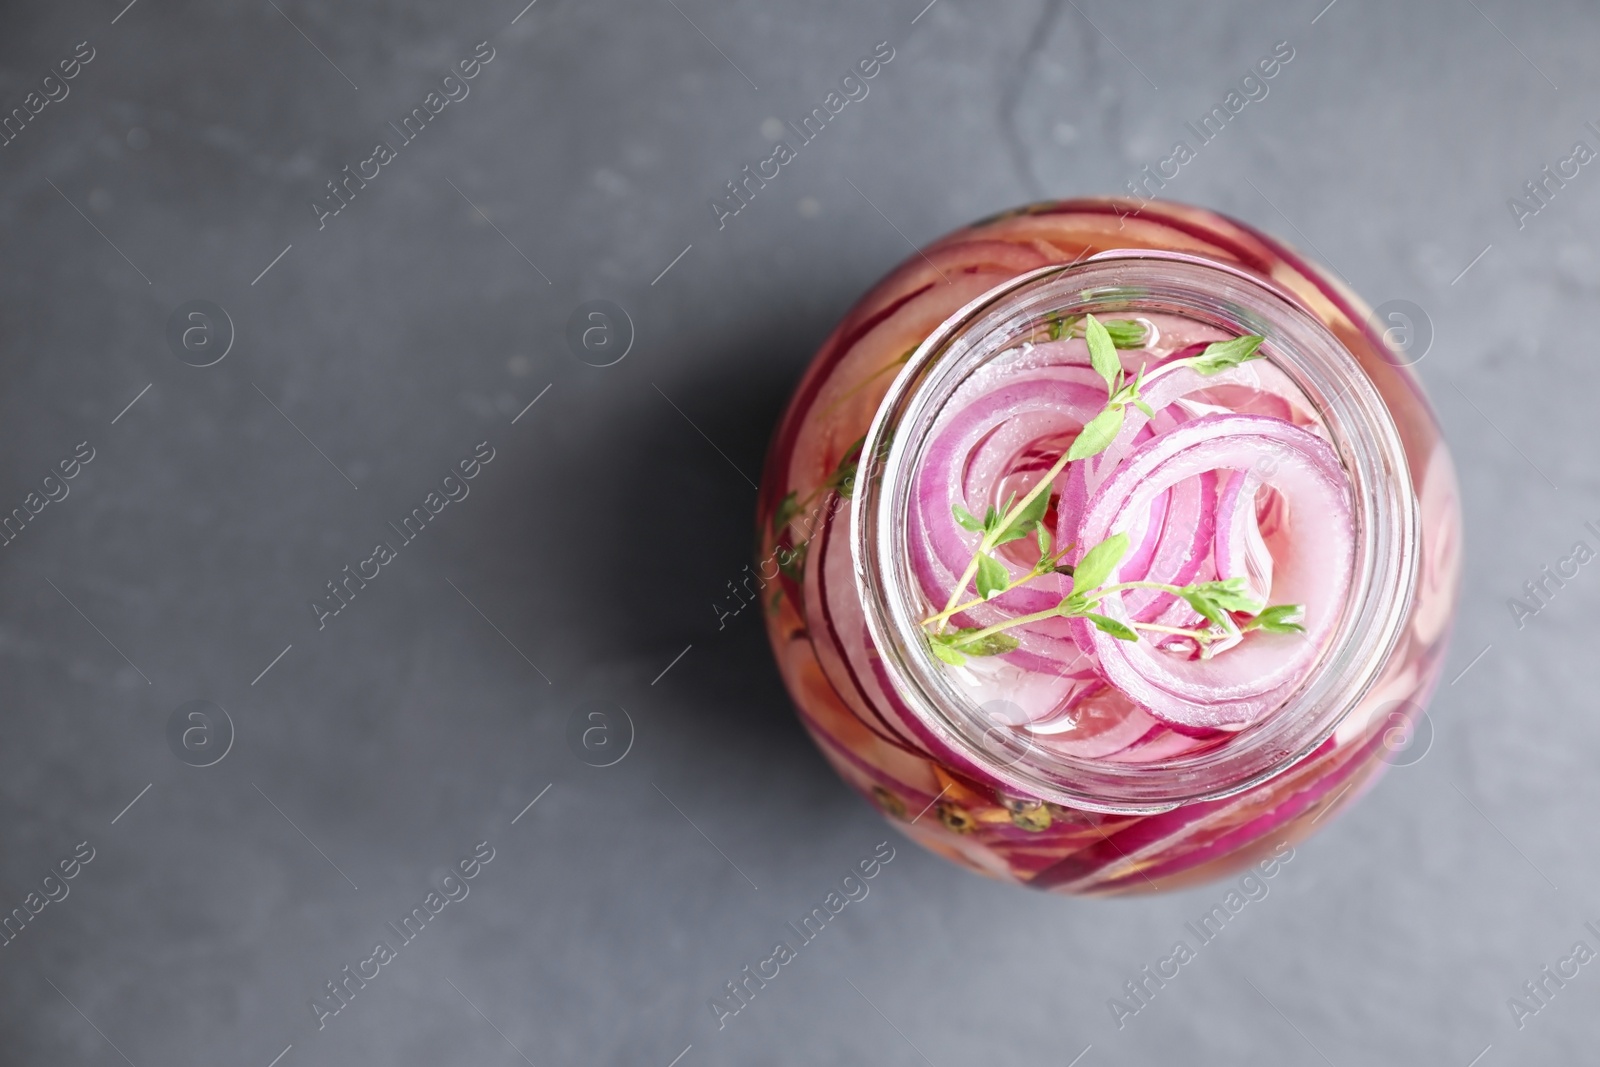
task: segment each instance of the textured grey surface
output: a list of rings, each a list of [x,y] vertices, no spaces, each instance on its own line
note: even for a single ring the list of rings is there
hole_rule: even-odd
[[[8,111],[85,38],[96,56],[0,155],[0,505],[17,505],[83,440],[96,457],[0,556],[0,908],[15,908],[83,840],[95,857],[0,955],[0,1060],[7,1064],[418,1064],[658,1064],[806,1063],[1307,1063],[1570,1064],[1591,1058],[1600,968],[1586,967],[1518,1030],[1506,1002],[1600,919],[1593,640],[1600,581],[1587,567],[1519,632],[1506,601],[1599,521],[1592,337],[1600,177],[1586,166],[1520,231],[1505,202],[1600,120],[1600,15],[1581,3],[1247,4],[976,3],[911,1],[795,4],[541,0],[516,19],[520,2],[77,1],[12,3],[0,17],[0,101]],[[1469,538],[1464,602],[1451,664],[1433,712],[1435,745],[1298,851],[1270,887],[1120,1031],[1106,1005],[1226,888],[1118,903],[1052,899],[986,882],[905,845],[832,777],[793,719],[752,611],[717,629],[714,605],[747,560],[753,488],[772,421],[810,353],[856,294],[923,239],[1035,196],[1114,191],[1169,146],[1281,39],[1296,57],[1166,192],[1237,215],[1326,258],[1369,300],[1411,299],[1428,311],[1435,342],[1421,366],[1462,469]],[[774,120],[799,117],[880,40],[896,51],[869,91],[720,232],[706,202],[768,147]],[[884,839],[899,849],[872,887],[720,1033],[705,1003]],[[320,233],[309,202],[486,38],[496,58]],[[321,632],[307,604],[486,439],[496,459]],[[308,1002],[485,839],[496,858],[321,1031]],[[572,309],[598,297],[626,307],[638,338],[622,363],[586,367],[562,340]],[[603,770],[579,763],[564,742],[571,712],[587,699],[620,703],[637,728],[626,759]],[[222,363],[186,367],[163,340],[171,310],[201,297],[226,307],[238,337]],[[188,767],[166,742],[173,709],[199,698],[227,708],[238,735],[221,763]]]

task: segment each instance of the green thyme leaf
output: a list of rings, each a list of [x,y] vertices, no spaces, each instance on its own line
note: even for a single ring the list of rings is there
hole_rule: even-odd
[[[1254,615],[1263,609],[1263,604],[1248,594],[1244,577],[1235,577],[1230,579],[1192,584],[1179,590],[1179,594],[1198,613],[1210,622],[1224,628],[1233,628],[1231,613],[1235,612]]]
[[[1076,461],[1095,455],[1105,450],[1116,438],[1122,427],[1125,415],[1121,407],[1108,407],[1097,415],[1084,427],[1069,449],[1068,460]]]
[[[864,434],[846,448],[837,466],[825,481],[825,486],[838,492],[840,496],[848,499],[852,496],[859,465],[860,453],[865,441]]]
[[[1144,346],[1147,336],[1147,331],[1144,324],[1132,319],[1121,319],[1117,320],[1107,320],[1104,324],[1108,336],[1116,349],[1137,349]]]
[[[990,599],[1009,588],[1010,582],[1006,569],[998,560],[984,553],[978,557],[978,566],[976,584],[978,594],[986,600]]]
[[[1125,533],[1118,533],[1108,538],[1088,551],[1075,567],[1073,594],[1086,595],[1104,585],[1129,548],[1129,536]]]
[[[1116,391],[1122,371],[1111,337],[1106,328],[1092,314],[1085,317],[1085,338],[1088,348],[1093,369],[1105,380],[1109,394]]]
[[[1024,526],[1029,527],[1041,521],[1047,512],[1051,495],[1050,490],[1047,488],[1040,491],[1019,514],[1017,521]]]
[[[1182,590],[1181,595],[1194,611],[1210,622],[1218,626],[1228,626],[1228,617],[1226,611],[1214,600],[1202,591],[1191,588]]]
[[[1212,343],[1197,356],[1192,358],[1189,365],[1198,373],[1207,377],[1262,355],[1258,350],[1264,339],[1258,335],[1245,335],[1225,341]]]
[[[965,628],[946,635],[950,639],[949,643],[952,649],[971,656],[988,656],[1005,654],[1015,650],[1020,645],[1016,637],[1003,633],[994,633],[974,640],[972,636],[982,631],[978,628]]]
[[[952,512],[957,523],[967,530],[974,532],[984,532],[984,523],[964,508],[960,503],[952,505]]]
[[[1081,616],[1085,614],[1089,606],[1089,599],[1085,596],[1075,593],[1069,595],[1061,600],[1056,609],[1060,616],[1068,618]]]
[[[797,583],[803,582],[804,574],[804,565],[810,541],[800,543],[791,550],[787,560],[783,559],[784,554],[781,547],[777,554],[780,571],[784,576]]]
[[[1058,314],[1053,314],[1049,320],[1048,335],[1051,340],[1060,340],[1064,337],[1072,337],[1076,327],[1080,321],[1081,316],[1073,316],[1063,317]]]
[[[771,519],[771,527],[773,535],[777,536],[792,521],[799,511],[797,492],[792,490],[780,502]]]
[[[1052,540],[1050,535],[1041,522],[1036,528],[1036,538],[1040,551],[1037,567],[1043,571],[1051,553]]]
[[[931,635],[929,639],[930,651],[939,659],[953,666],[961,666],[965,664],[966,656],[952,648],[946,639],[951,635],[944,635]]]
[[[1240,576],[1226,580],[1203,583],[1190,588],[1199,588],[1214,602],[1225,611],[1245,613],[1255,615],[1263,609],[1264,605],[1247,593],[1245,579]]]
[[[1304,615],[1304,606],[1297,604],[1283,604],[1266,607],[1253,619],[1248,622],[1244,629],[1276,633],[1304,633],[1305,629],[1300,621]]]
[[[1127,625],[1117,620],[1102,614],[1092,613],[1087,613],[1083,615],[1098,629],[1120,640],[1135,642],[1139,639],[1137,633]]]
[[[1142,322],[1130,319],[1107,319],[1101,323],[1104,327],[1113,346],[1118,349],[1138,349],[1144,346],[1148,338],[1148,330]],[[1062,316],[1057,312],[1046,319],[1047,335],[1050,340],[1085,336],[1084,316]]]
[[[1141,398],[1135,396],[1130,402],[1135,406],[1148,418],[1154,418],[1155,413],[1151,407]]]
[[[998,546],[1026,537],[1042,519],[1048,509],[1050,494],[1047,489],[1040,492],[1025,508],[1021,510],[995,539],[994,544]],[[1008,503],[1007,511],[1011,510]]]

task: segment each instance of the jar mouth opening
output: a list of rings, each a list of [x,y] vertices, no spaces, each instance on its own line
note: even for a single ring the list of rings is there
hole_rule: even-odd
[[[1237,793],[1284,771],[1325,742],[1371,686],[1398,639],[1410,606],[1418,552],[1418,509],[1399,432],[1380,394],[1358,361],[1329,328],[1279,285],[1230,263],[1160,250],[1114,250],[1075,264],[1047,266],[1009,280],[955,312],[920,345],[891,385],[867,433],[852,509],[851,546],[856,581],[871,638],[896,693],[960,770],[1015,793],[1095,811],[1148,813]],[[1273,363],[1293,380],[1314,407],[1349,476],[1356,537],[1351,579],[1339,621],[1313,668],[1279,708],[1211,750],[1144,763],[1121,763],[1071,756],[1027,742],[1023,735],[998,728],[929,652],[920,621],[921,587],[910,565],[909,522],[916,477],[936,424],[959,386],[983,366],[1031,338],[1047,317],[1088,313],[1104,318],[1157,314],[1178,315],[1229,331],[1266,335]]]

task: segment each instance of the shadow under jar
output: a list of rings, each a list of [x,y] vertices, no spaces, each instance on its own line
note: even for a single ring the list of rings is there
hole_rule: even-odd
[[[1222,877],[1306,836],[1392,763],[1418,759],[1423,709],[1442,666],[1458,581],[1461,535],[1455,472],[1403,346],[1379,331],[1362,301],[1289,248],[1232,220],[1192,207],[1084,199],[1024,207],[948,235],[904,262],[850,310],[813,360],[775,434],[757,510],[767,628],[782,673],[807,728],[838,773],[923,846],[986,875],[1060,893],[1105,894],[1158,891]],[[1108,444],[1085,458],[1066,457],[1108,405],[1121,410]],[[1252,359],[1218,368],[1195,360],[1250,335],[1264,338]],[[1115,360],[1091,355],[1090,317],[1116,341]]]

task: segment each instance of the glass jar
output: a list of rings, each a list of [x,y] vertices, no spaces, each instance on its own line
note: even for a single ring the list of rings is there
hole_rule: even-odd
[[[1356,797],[1386,764],[1419,759],[1427,734],[1422,711],[1441,670],[1458,582],[1461,536],[1456,477],[1430,408],[1408,364],[1424,354],[1378,324],[1360,298],[1286,246],[1233,220],[1191,207],[1100,199],[1036,204],[961,229],[911,256],[858,302],[815,356],[775,433],[758,505],[759,557],[769,635],[785,682],[810,733],[836,772],[916,841],[949,859],[994,877],[1060,893],[1109,894],[1165,890],[1225,876],[1303,837]],[[1354,560],[1336,623],[1317,660],[1275,712],[1218,742],[1166,756],[1073,755],[1028,741],[951,683],[924,639],[906,537],[916,467],[944,404],[972,375],[1029,346],[1049,324],[1084,315],[1201,323],[1226,335],[1261,334],[1269,339],[1271,363],[1309,400],[1350,481]]]

